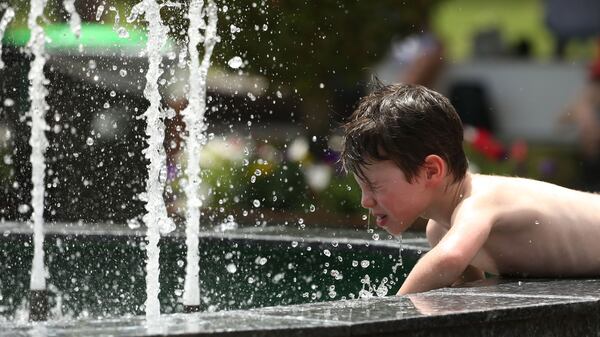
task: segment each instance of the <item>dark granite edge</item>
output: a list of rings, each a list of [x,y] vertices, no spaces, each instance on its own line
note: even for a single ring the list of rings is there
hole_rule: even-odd
[[[523,298],[555,299],[562,299],[566,301],[572,300],[577,301],[581,300],[584,301],[600,301],[600,298],[592,296],[579,296],[559,295],[543,294],[545,295],[525,294],[507,293],[490,291],[488,292],[470,292],[466,291],[462,292],[438,291],[434,293],[423,293],[422,296],[434,296],[438,295],[449,296],[471,296],[494,297]]]
[[[460,293],[445,291],[433,291],[408,296],[424,297],[453,296],[471,298],[490,296],[498,298],[512,298],[516,297],[532,299],[532,303],[516,306],[512,304],[503,306],[501,301],[495,307],[478,310],[469,309],[460,311],[391,318],[357,321],[315,318],[301,316],[304,311],[322,308],[326,303],[316,303],[303,305],[281,306],[282,310],[293,308],[292,314],[277,315],[277,307],[260,308],[248,310],[237,310],[209,313],[162,315],[164,320],[174,319],[172,324],[177,324],[177,318],[185,318],[192,323],[197,321],[199,327],[202,321],[212,320],[216,317],[232,320],[232,329],[236,328],[234,321],[240,317],[250,318],[251,326],[229,331],[225,328],[204,332],[200,328],[195,332],[174,332],[179,336],[283,336],[323,336],[327,337],[342,336],[359,336],[383,334],[398,334],[416,331],[455,329],[465,326],[481,326],[484,330],[486,324],[494,324],[516,322],[527,324],[528,321],[537,322],[546,318],[554,319],[567,317],[572,321],[578,317],[596,317],[600,312],[600,299],[587,296],[577,297],[559,296],[561,297],[497,293]],[[390,296],[386,297],[368,299],[370,306],[377,307],[377,302],[385,303],[407,301],[407,296]],[[70,326],[80,326],[76,320],[65,322],[49,322],[42,325],[50,329],[54,328],[68,330]],[[261,320],[276,319],[291,323],[283,327],[266,327],[259,330]],[[165,334],[154,331],[145,334],[137,330],[122,335],[160,336]],[[347,302],[366,301],[363,299],[345,300],[347,309],[358,308],[365,306],[355,306]],[[129,319],[134,324],[143,324],[145,317],[136,316]],[[600,323],[593,323],[588,329],[597,329]],[[94,320],[101,328],[102,319]],[[544,301],[544,299],[553,300],[552,304]],[[120,321],[114,319],[108,321]]]
[[[551,315],[585,314],[600,313],[600,301],[595,299],[593,300],[584,300],[582,299],[555,303],[533,304],[515,307],[502,307],[491,309],[441,314],[436,314],[425,316],[411,317],[407,317],[396,319],[352,323],[350,327],[351,331],[351,336],[362,336],[376,334],[400,333],[423,329],[433,328],[437,329],[452,328],[476,324],[494,323],[518,321],[525,321],[537,318],[547,317]],[[464,296],[476,296],[476,294],[472,294]]]

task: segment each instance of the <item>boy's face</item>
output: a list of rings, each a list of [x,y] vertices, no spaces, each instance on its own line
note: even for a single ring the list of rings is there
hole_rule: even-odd
[[[361,205],[369,210],[374,217],[378,226],[383,228],[393,235],[398,235],[407,229],[424,211],[428,204],[428,192],[419,176],[415,177],[412,183],[409,183],[401,169],[392,161],[387,160],[383,161],[377,161],[371,165],[364,167],[366,181],[361,180],[356,174],[355,177],[362,191]]]

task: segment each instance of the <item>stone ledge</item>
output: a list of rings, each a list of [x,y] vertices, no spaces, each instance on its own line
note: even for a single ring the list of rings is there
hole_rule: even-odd
[[[148,322],[144,317],[131,317],[109,320],[85,320],[36,324],[0,323],[0,336],[72,336],[77,335],[100,336],[114,335],[123,336],[149,336],[168,335],[191,336],[352,336],[526,336],[598,336],[600,329],[600,280],[592,279],[572,280],[501,280],[492,285],[488,282],[474,283],[470,287],[450,288],[400,297],[390,297],[328,302],[227,312],[166,315]]]

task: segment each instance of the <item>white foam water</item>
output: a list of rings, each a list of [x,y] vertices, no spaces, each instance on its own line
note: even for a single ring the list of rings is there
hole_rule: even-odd
[[[14,10],[10,7],[8,7],[5,11],[3,16],[1,17],[0,22],[0,69],[4,69],[4,64],[2,60],[2,42],[4,35],[5,32],[8,25],[12,20],[14,18],[15,14]]]
[[[196,306],[200,304],[199,278],[199,229],[201,200],[199,194],[201,180],[200,175],[200,149],[206,141],[205,131],[206,127],[204,115],[206,108],[206,83],[211,56],[215,45],[218,41],[217,30],[217,7],[213,0],[209,0],[205,9],[203,0],[191,0],[188,15],[190,22],[188,31],[189,41],[188,48],[190,61],[188,105],[182,112],[183,119],[186,124],[187,135],[185,136],[187,165],[186,169],[187,183],[185,187],[186,201],[186,236],[187,256],[186,275],[184,285],[183,303],[187,306]],[[204,54],[200,63],[197,45],[203,42],[204,46]],[[204,37],[199,33],[204,27]],[[206,16],[207,23],[203,17]]]
[[[46,62],[45,43],[46,38],[44,30],[37,22],[38,18],[42,17],[46,4],[46,0],[32,0],[28,20],[28,26],[31,32],[31,36],[28,45],[29,50],[33,57],[28,76],[30,82],[29,93],[31,104],[28,114],[31,118],[31,134],[29,142],[32,149],[30,160],[32,167],[32,180],[33,188],[31,193],[32,217],[34,232],[33,236],[34,252],[30,284],[31,290],[44,290],[46,286],[44,267],[44,253],[43,249],[44,235],[43,229],[44,225],[43,215],[44,211],[44,189],[45,167],[44,157],[48,144],[45,132],[48,128],[45,117],[48,106],[46,100],[48,92],[44,84],[47,81],[44,74],[44,66]]]

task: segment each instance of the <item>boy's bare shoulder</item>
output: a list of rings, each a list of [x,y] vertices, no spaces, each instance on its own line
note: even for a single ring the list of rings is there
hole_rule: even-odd
[[[521,178],[474,174],[472,176],[470,189],[464,200],[458,205],[454,215],[462,221],[472,218],[478,222],[494,222],[500,214],[532,204],[532,201],[536,199],[535,186],[526,186],[532,183],[535,184],[537,182]]]
[[[525,203],[528,204],[539,197],[539,195],[549,192],[557,192],[558,186],[539,181],[524,178],[488,175],[473,175],[469,200],[477,207],[491,208],[498,207],[505,207],[512,204],[517,205]]]

